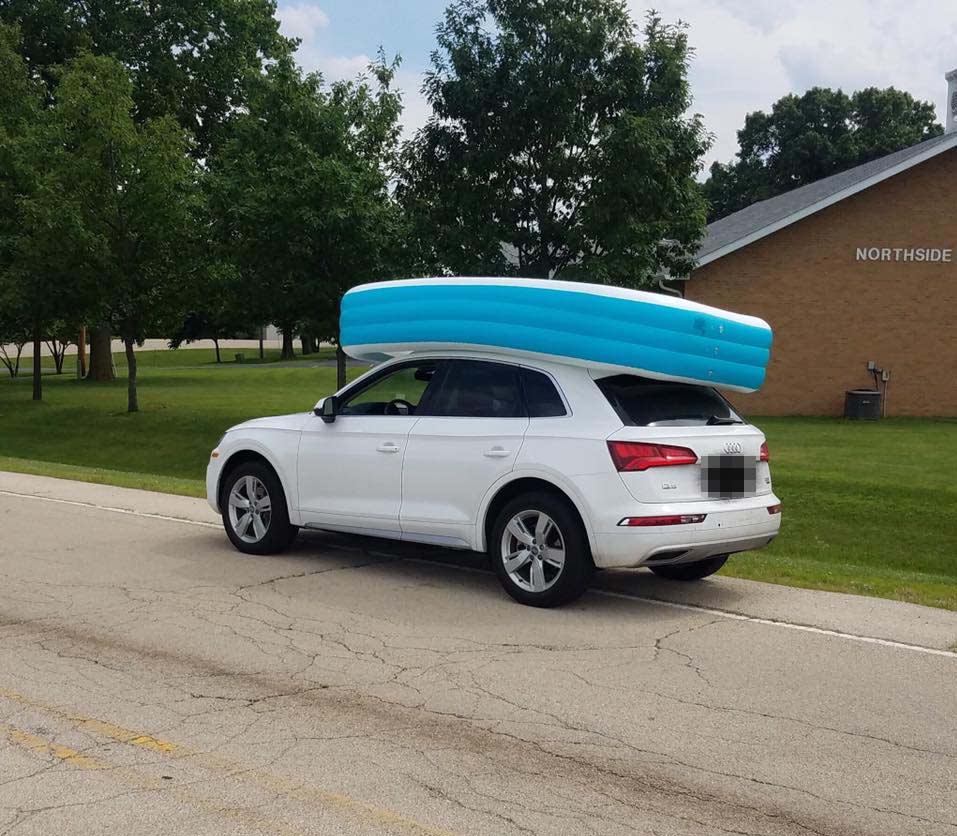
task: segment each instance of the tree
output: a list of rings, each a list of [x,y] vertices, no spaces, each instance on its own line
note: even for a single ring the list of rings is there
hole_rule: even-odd
[[[0,362],[6,369],[11,379],[19,376],[22,352],[29,338],[27,334],[4,332],[0,331]],[[12,347],[12,355],[10,350]]]
[[[48,327],[47,334],[44,341],[53,360],[56,374],[59,375],[63,373],[66,351],[76,338],[80,326],[61,322],[57,322]]]
[[[57,69],[84,52],[114,57],[131,73],[133,110],[137,123],[172,115],[197,141],[191,149],[199,158],[208,153],[229,114],[244,101],[243,81],[267,60],[289,52],[295,43],[279,35],[275,0],[173,0],[159,4],[150,0],[90,3],[85,0],[5,0],[0,5],[0,22],[17,23],[23,31],[23,52],[33,74],[46,80],[51,96],[57,81]]]
[[[687,78],[689,51],[684,27],[665,25],[655,13],[647,15],[641,43],[623,0],[457,0],[445,12],[424,90],[434,113],[405,149],[398,193],[415,224],[421,259],[460,274],[497,274],[582,279],[636,286],[646,283],[660,269],[687,274],[704,225],[705,208],[694,179],[708,142],[699,116],[686,117],[691,102]]]
[[[68,299],[48,286],[41,267],[23,252],[30,221],[29,201],[42,189],[45,178],[45,153],[50,141],[45,129],[41,87],[32,76],[20,53],[20,33],[18,27],[0,24],[0,332],[0,343],[10,339],[16,344],[16,357],[12,365],[6,355],[4,363],[11,374],[19,373],[20,356],[25,336],[33,343],[33,400],[42,400],[41,346],[45,328],[63,312]]]
[[[170,338],[168,345],[170,349],[177,349],[183,344],[208,339],[214,343],[216,363],[221,363],[220,340],[227,337],[230,333],[213,312],[207,309],[187,312],[181,327]]]
[[[359,173],[355,185],[353,210],[359,226],[354,231],[352,251],[339,251],[336,265],[323,284],[327,299],[331,300],[332,317],[311,320],[308,333],[336,343],[337,388],[346,384],[346,358],[340,343],[339,312],[342,296],[352,287],[371,278],[381,280],[399,276],[412,266],[407,247],[408,231],[406,220],[398,205],[389,194],[388,180],[398,165],[400,128],[399,121],[402,111],[401,95],[391,87],[399,62],[398,57],[390,63],[382,49],[366,73],[354,80],[337,82],[332,86],[331,99],[333,106],[345,112],[353,164]]]
[[[31,333],[23,308],[14,292],[14,285],[8,269],[0,272],[0,363],[12,379],[19,376],[22,353],[25,346],[30,340]]]
[[[233,265],[224,259],[218,259],[207,251],[208,264],[197,276],[190,289],[193,304],[169,342],[170,349],[178,349],[182,344],[208,339],[214,343],[216,362],[221,364],[220,340],[236,336],[241,333],[254,331],[259,324],[258,314],[246,304],[239,278]]]
[[[934,107],[894,88],[867,88],[849,96],[838,90],[815,87],[800,96],[789,94],[773,104],[770,114],[760,111],[748,114],[743,128],[738,132],[739,149],[736,161],[726,164],[714,163],[702,191],[710,204],[711,219],[715,220],[760,200],[764,200],[941,134],[943,130],[936,120]]]
[[[297,43],[279,34],[275,0],[174,0],[158,4],[152,0],[124,2],[90,3],[85,0],[4,0],[0,5],[0,24],[13,23],[22,29],[22,49],[32,77],[46,82],[46,103],[52,106],[60,67],[84,52],[113,57],[122,63],[132,75],[133,116],[140,125],[166,115],[173,116],[195,140],[189,147],[196,160],[206,158],[215,144],[229,115],[244,104],[244,80],[261,68],[263,62],[289,53]],[[110,380],[114,378],[111,349],[111,330],[107,323],[95,323],[90,332],[89,380]]]
[[[34,162],[40,174],[33,192],[21,200],[22,231],[17,239],[12,274],[22,320],[28,323],[33,344],[33,364],[34,400],[42,400],[42,377],[41,358],[43,341],[49,339],[61,340],[66,329],[78,330],[81,319],[88,310],[94,286],[93,278],[84,268],[82,248],[91,244],[81,218],[79,206],[64,188],[56,161],[60,154],[55,132],[51,130],[52,119],[44,119],[42,134],[51,141],[39,149]],[[62,369],[62,358],[54,353],[57,372]]]
[[[386,177],[374,152],[395,129],[381,126],[379,106],[367,83],[358,82],[325,90],[319,75],[303,75],[291,59],[281,59],[251,83],[248,111],[234,117],[230,138],[210,160],[212,216],[217,220],[216,238],[235,261],[243,299],[267,321],[274,322],[283,334],[283,358],[293,357],[293,337],[299,330],[316,337],[329,337],[328,324],[336,321],[342,287],[374,274],[393,226]]]
[[[33,271],[55,279],[58,293],[70,289],[95,319],[107,323],[124,341],[128,366],[128,412],[138,411],[137,371],[134,347],[152,327],[163,328],[181,320],[184,295],[195,266],[193,236],[201,224],[197,167],[190,156],[188,138],[173,118],[165,117],[139,124],[134,120],[131,82],[124,67],[113,59],[84,53],[68,64],[56,87],[56,104],[50,111],[49,134],[56,139],[45,169],[44,187],[27,203],[28,233],[22,250]]]
[[[108,323],[98,322],[89,329],[89,361],[85,379],[91,382],[101,382],[114,380],[116,376],[112,353],[112,329]]]

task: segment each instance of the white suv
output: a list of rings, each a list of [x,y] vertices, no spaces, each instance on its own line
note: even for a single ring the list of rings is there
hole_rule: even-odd
[[[208,500],[222,516],[229,539],[243,553],[276,553],[292,543],[300,526],[485,551],[507,592],[522,603],[549,606],[572,600],[585,590],[594,568],[647,566],[660,577],[693,581],[718,571],[730,554],[764,547],[780,528],[780,503],[772,490],[764,435],[739,417],[723,397],[709,387],[596,371],[560,362],[529,361],[488,353],[464,353],[418,354],[380,364],[308,413],[251,420],[230,429],[213,452],[207,472]]]

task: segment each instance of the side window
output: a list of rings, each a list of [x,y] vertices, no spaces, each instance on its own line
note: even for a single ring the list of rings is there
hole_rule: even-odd
[[[424,403],[432,387],[432,381],[437,378],[439,364],[433,360],[403,367],[372,381],[355,393],[347,394],[338,408],[339,415],[414,415]]]
[[[463,417],[490,417],[505,418],[526,416],[517,367],[505,364],[466,360],[457,360],[451,362],[443,384],[430,405],[429,413],[438,416]]]
[[[533,418],[542,417],[554,417],[565,416],[567,412],[563,401],[552,380],[544,373],[524,368],[520,372],[529,416]]]

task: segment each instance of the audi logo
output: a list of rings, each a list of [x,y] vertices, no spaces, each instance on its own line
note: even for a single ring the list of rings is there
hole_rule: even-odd
[[[723,449],[725,453],[730,454],[740,454],[742,451],[742,446],[740,442],[734,441],[730,441],[725,443]]]

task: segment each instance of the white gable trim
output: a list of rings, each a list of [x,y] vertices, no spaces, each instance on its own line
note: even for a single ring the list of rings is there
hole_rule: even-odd
[[[869,188],[889,178],[905,171],[957,146],[957,131],[955,134],[921,153],[909,158],[890,168],[882,171],[831,195],[792,214],[758,229],[698,259],[696,267],[701,267],[782,229],[832,205]]]

